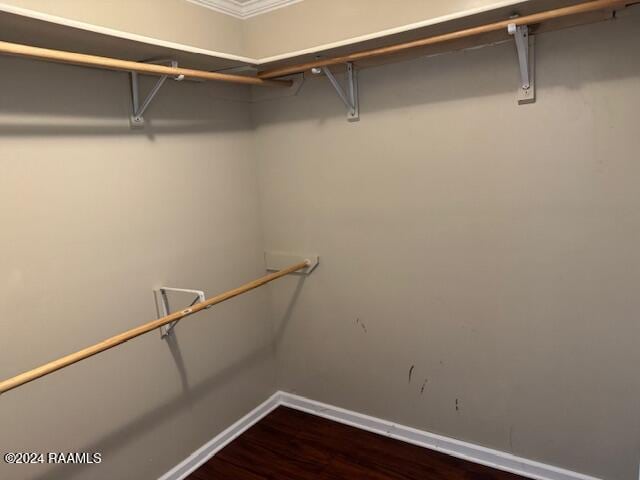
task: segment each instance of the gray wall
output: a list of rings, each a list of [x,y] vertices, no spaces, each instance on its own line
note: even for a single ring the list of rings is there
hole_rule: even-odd
[[[202,289],[208,294],[218,293],[264,274],[258,204],[256,164],[252,151],[252,128],[246,90],[209,84],[167,82],[147,114],[151,125],[146,131],[130,131],[128,123],[130,90],[127,74],[0,58],[0,220],[0,321],[4,332],[0,341],[0,377],[4,379],[157,317],[152,288],[164,285]],[[103,464],[72,467],[8,465],[0,461],[1,479],[155,479],[274,393],[275,380],[267,293],[263,288],[181,322],[176,331],[177,344],[169,345],[154,332],[1,396],[0,451],[102,451]]]
[[[324,79],[306,82],[299,96],[261,104],[254,110],[266,249],[320,252],[322,264],[301,289],[293,277],[271,287],[275,311],[279,382],[280,388],[351,409],[610,480],[637,480],[640,443],[639,309],[640,174],[638,126],[640,58],[637,54],[640,32],[638,14],[618,21],[547,34],[537,40],[538,103],[524,107],[514,104],[518,76],[514,46],[508,44],[361,71],[361,122],[348,125],[341,102]]]

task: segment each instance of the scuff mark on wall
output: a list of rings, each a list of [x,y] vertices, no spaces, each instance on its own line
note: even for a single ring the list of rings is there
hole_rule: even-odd
[[[367,329],[365,324],[359,319],[361,318],[357,318],[355,322],[357,324],[363,329],[364,333],[367,333]]]
[[[423,394],[425,389],[428,382],[428,379],[425,379],[421,387],[420,391],[421,395]]]
[[[457,411],[461,410],[459,408],[459,399],[456,398],[455,403],[455,410]]]
[[[410,369],[409,370],[408,379],[408,383],[410,384],[412,379],[412,375],[415,367],[415,365],[411,365]]]

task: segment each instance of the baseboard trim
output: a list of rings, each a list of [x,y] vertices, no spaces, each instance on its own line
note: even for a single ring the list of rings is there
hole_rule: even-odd
[[[484,447],[443,436],[423,431],[306,398],[285,392],[279,391],[251,412],[214,438],[158,480],[182,480],[249,428],[279,406],[285,406],[365,430],[436,451],[469,461],[537,480],[602,480],[595,477],[585,475]]]
[[[279,392],[279,399],[280,405],[291,407],[308,413],[419,446],[448,454],[452,456],[537,480],[601,480],[596,478],[523,458],[507,453],[409,427],[312,400],[284,392]]]
[[[276,408],[281,405],[280,400],[280,392],[277,392],[267,400],[201,447],[180,463],[159,478],[159,480],[183,480],[199,467],[205,463],[219,451]]]

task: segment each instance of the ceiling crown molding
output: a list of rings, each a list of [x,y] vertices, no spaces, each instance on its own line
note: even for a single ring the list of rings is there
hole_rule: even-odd
[[[294,4],[303,0],[186,0],[192,3],[241,19],[244,19],[269,12],[274,10]]]

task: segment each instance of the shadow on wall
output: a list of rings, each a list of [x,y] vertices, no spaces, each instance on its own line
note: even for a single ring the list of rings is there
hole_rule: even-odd
[[[178,341],[177,336],[174,332],[165,337],[167,344],[177,368],[182,386],[183,393],[188,396],[189,390],[188,374],[182,353]]]
[[[271,349],[269,345],[251,353],[238,362],[217,373],[153,409],[148,411],[137,419],[109,433],[93,443],[82,447],[77,451],[90,452],[101,452],[103,459],[113,458],[118,451],[127,449],[135,439],[163,424],[170,422],[174,416],[203,397],[235,378],[242,375],[243,371],[258,363],[268,361],[272,355]],[[33,477],[33,480],[87,479],[86,472],[97,467],[91,464],[58,464],[46,472]]]
[[[366,115],[379,111],[445,102],[463,102],[467,99],[489,96],[512,95],[511,99],[499,97],[498,102],[510,102],[504,108],[535,108],[535,105],[516,106],[516,95],[519,79],[518,61],[514,43],[506,42],[479,48],[414,59],[366,69],[359,72],[359,89],[361,121],[366,121]],[[536,37],[536,80],[538,92],[538,102],[545,102],[540,93],[553,88],[576,90],[585,84],[624,78],[637,78],[640,74],[640,62],[634,52],[640,38],[640,7],[635,7],[615,20],[541,34]],[[306,81],[297,97],[258,104],[256,119],[258,125],[262,119],[269,123],[315,120],[319,123],[346,114],[344,106],[325,77],[319,76]],[[322,95],[323,101],[318,101],[317,95]],[[473,112],[480,117],[484,112]]]
[[[288,324],[289,324],[293,314],[294,308],[297,303],[305,283],[306,275],[300,275],[297,280],[295,288],[291,296],[291,299],[283,315],[274,331],[272,344],[275,351],[281,341]]]
[[[249,129],[249,87],[208,82],[166,81],[145,113],[146,126],[141,129],[131,129],[129,122],[131,111],[131,87],[129,73],[117,72],[8,57],[0,57],[0,67],[4,73],[0,85],[0,137],[32,136],[129,136],[154,138],[157,134],[205,133],[243,131]],[[140,96],[144,99],[158,77],[141,76]]]

